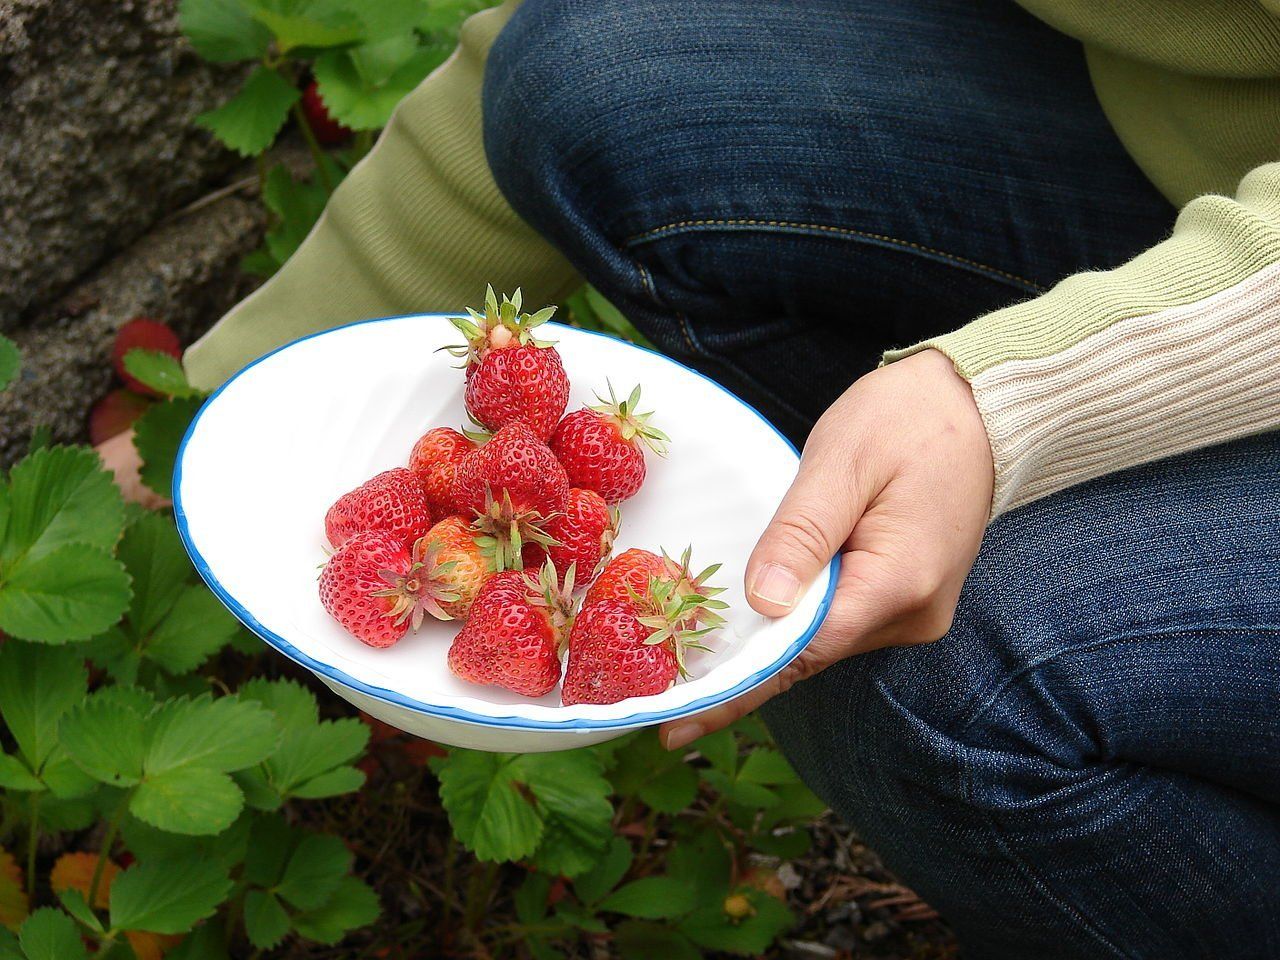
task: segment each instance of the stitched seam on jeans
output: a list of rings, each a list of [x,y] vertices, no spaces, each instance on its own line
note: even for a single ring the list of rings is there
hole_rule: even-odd
[[[674,313],[680,324],[683,337],[689,349],[695,353],[708,354],[694,340],[687,317],[683,312],[672,309],[660,296],[657,291],[656,285],[648,268],[638,261],[632,261],[640,274],[642,284],[655,304]]]
[[[631,247],[681,230],[701,227],[746,226],[812,230],[848,238],[868,239],[903,248],[926,253],[950,262],[973,268],[1014,281],[1037,292],[1043,292],[1045,287],[1020,275],[913,241],[909,241],[883,234],[824,224],[772,219],[736,218],[718,219],[710,218],[672,222],[631,236],[624,240],[624,246]]]

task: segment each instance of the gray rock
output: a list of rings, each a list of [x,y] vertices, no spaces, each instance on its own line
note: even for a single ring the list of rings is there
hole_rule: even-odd
[[[137,239],[155,220],[198,195],[236,161],[193,123],[195,116],[227,99],[238,87],[243,67],[206,65],[188,46],[178,30],[175,0],[0,0],[0,189],[0,330],[12,330],[28,308],[49,303],[83,272]]]

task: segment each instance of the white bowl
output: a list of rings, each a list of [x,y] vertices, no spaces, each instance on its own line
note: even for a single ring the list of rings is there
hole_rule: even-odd
[[[446,653],[458,625],[431,621],[389,649],[372,649],[347,634],[323,609],[318,597],[317,572],[326,557],[323,516],[335,498],[380,471],[405,464],[413,442],[429,427],[464,423],[463,375],[438,348],[459,339],[445,314],[429,314],[364,321],[303,338],[252,362],[210,397],[189,427],[177,457],[173,486],[177,524],[189,554],[210,588],[246,626],[287,657],[309,668],[336,693],[383,721],[422,737],[458,746],[507,752],[559,750],[600,742],[637,728],[689,716],[742,694],[777,673],[801,651],[825,616],[836,581],[834,559],[788,617],[770,620],[751,611],[743,595],[743,571],[750,552],[796,472],[795,448],[757,412],[718,384],[664,356],[594,333],[549,323],[540,334],[556,341],[572,384],[569,410],[591,402],[609,378],[620,395],[642,383],[642,408],[657,410],[653,422],[672,437],[669,457],[650,456],[647,483],[623,508],[618,552],[634,545],[678,553],[691,543],[695,568],[723,562],[713,582],[725,587],[727,625],[708,640],[715,653],[693,653],[689,659],[691,678],[655,695],[608,705],[560,705],[558,689],[538,700],[456,679],[447,668]]]

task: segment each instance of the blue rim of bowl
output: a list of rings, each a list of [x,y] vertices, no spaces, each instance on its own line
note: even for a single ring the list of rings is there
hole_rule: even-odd
[[[838,553],[830,562],[827,588],[809,625],[771,664],[757,671],[730,688],[678,707],[657,711],[644,711],[622,717],[602,719],[576,718],[560,721],[488,716],[457,707],[429,704],[389,689],[370,685],[331,665],[311,657],[262,624],[222,585],[192,540],[182,499],[182,471],[186,448],[205,412],[224,390],[253,367],[296,344],[358,326],[398,320],[419,319],[443,320],[457,315],[445,313],[421,313],[381,317],[357,321],[304,336],[264,354],[239,370],[206,399],[189,425],[176,454],[172,483],[175,518],[180,537],[200,576],[222,603],[248,628],[284,656],[304,666],[321,677],[381,701],[434,717],[480,726],[505,729],[584,732],[621,728],[638,728],[698,714],[749,691],[786,667],[804,648],[822,624],[831,605],[839,573],[840,559]],[[705,381],[737,402],[763,422],[799,458],[799,450],[759,411],[713,379],[661,353],[594,331],[551,323],[547,326],[600,337],[653,355]]]

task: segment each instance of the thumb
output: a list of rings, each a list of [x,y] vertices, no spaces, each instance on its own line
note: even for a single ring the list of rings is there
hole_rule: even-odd
[[[783,616],[794,607],[803,591],[846,541],[867,503],[857,474],[848,457],[828,448],[821,448],[815,453],[807,448],[796,477],[767,528],[760,538],[748,562],[745,583],[748,601],[756,611],[767,616]]]

